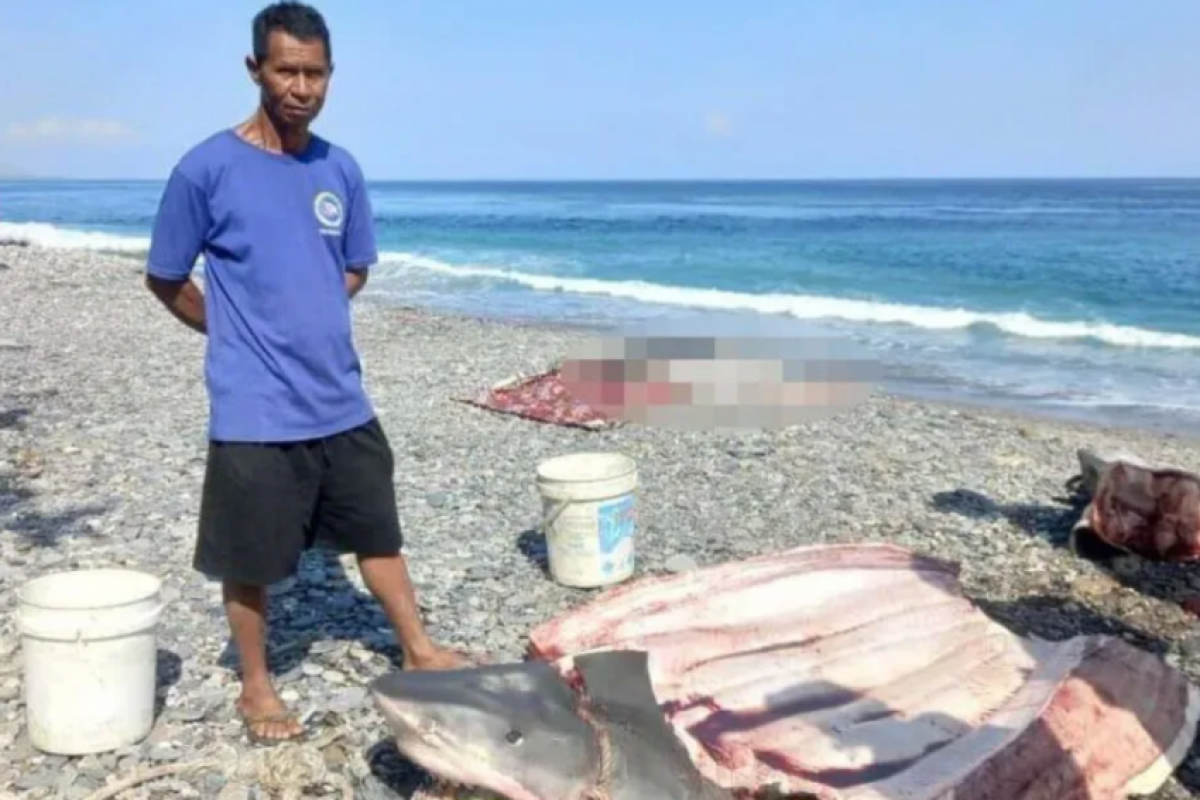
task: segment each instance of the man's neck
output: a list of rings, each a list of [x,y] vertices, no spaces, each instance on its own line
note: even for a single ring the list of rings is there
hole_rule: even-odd
[[[283,126],[274,121],[266,111],[260,107],[251,118],[238,127],[237,131],[240,136],[249,142],[269,152],[295,154],[305,150],[311,139],[311,132],[306,128],[296,128]]]

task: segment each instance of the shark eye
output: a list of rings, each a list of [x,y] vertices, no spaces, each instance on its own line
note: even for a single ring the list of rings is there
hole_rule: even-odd
[[[516,729],[511,729],[506,735],[506,741],[510,744],[516,745],[521,743],[523,740],[523,735],[521,731]]]

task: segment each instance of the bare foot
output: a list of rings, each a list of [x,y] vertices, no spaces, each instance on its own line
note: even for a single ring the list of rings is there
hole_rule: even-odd
[[[299,737],[304,733],[304,728],[271,687],[265,689],[253,690],[243,689],[243,693],[237,704],[237,708],[244,720],[247,732],[252,741],[271,743]]]
[[[426,652],[414,653],[405,658],[404,669],[411,671],[440,671],[474,667],[474,664],[464,655],[455,651],[440,647],[436,647]]]

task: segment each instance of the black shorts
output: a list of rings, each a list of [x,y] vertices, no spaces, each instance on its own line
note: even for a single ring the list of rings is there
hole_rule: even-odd
[[[403,544],[393,481],[394,456],[379,420],[374,419],[360,427],[324,438],[293,443],[209,442],[193,568],[208,576],[263,587],[294,575],[303,551],[312,547],[318,540],[327,541],[340,550],[362,556],[395,555]]]

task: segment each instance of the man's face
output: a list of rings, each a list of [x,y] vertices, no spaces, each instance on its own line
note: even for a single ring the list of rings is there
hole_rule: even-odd
[[[316,118],[323,106],[332,70],[322,40],[301,41],[281,31],[272,31],[269,36],[267,57],[259,64],[249,63],[252,76],[261,89],[264,103],[272,116],[286,125],[301,128],[305,127]]]

